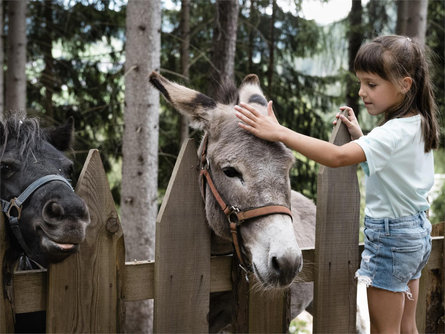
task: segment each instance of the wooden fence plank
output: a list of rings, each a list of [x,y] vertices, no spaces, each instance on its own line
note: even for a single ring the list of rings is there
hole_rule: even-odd
[[[442,298],[441,303],[440,303],[442,308],[441,312],[442,316],[439,320],[441,322],[437,324],[437,329],[441,332],[445,332],[445,222],[440,223],[440,228],[437,234],[441,235],[443,239],[442,244],[442,252],[440,272],[440,282],[441,288],[440,290]]]
[[[314,333],[351,333],[355,331],[356,323],[356,283],[354,275],[359,263],[359,258],[357,254],[357,250],[359,231],[359,219],[360,197],[356,173],[356,165],[337,169],[321,166],[318,174],[316,240],[315,253],[316,268],[314,290]],[[350,136],[345,125],[338,122],[331,136],[330,142],[337,145],[341,145],[350,141]]]
[[[80,251],[61,263],[50,266],[48,272],[47,328],[47,332],[120,332],[121,311],[120,294],[120,279],[123,273],[124,259],[124,244],[122,230],[98,150],[90,150],[75,191],[85,200],[90,212],[91,222],[87,229],[86,240],[80,245]]]
[[[0,285],[0,333],[14,332],[14,328],[13,311],[12,306],[10,300],[13,296],[13,291],[12,278],[10,279],[4,276],[12,275],[12,272],[8,273],[5,272],[6,266],[6,261],[5,254],[9,246],[9,243],[6,235],[6,231],[4,218],[3,213],[0,213]]]
[[[19,271],[14,274],[13,282],[14,288],[14,304],[16,313],[25,313],[46,310],[47,283],[46,285],[47,274],[47,270],[31,270],[29,271]]]
[[[210,276],[210,235],[204,214],[204,207],[198,185],[198,160],[194,140],[187,140],[182,147],[175,166],[158,217],[156,231],[155,276],[154,331],[160,333],[174,333],[183,332],[201,333],[208,331],[207,315],[209,310]]]
[[[290,315],[290,289],[284,289],[279,291],[265,292],[257,291],[252,285],[256,283],[251,283],[251,287],[249,297],[249,333],[286,333],[289,331]]]

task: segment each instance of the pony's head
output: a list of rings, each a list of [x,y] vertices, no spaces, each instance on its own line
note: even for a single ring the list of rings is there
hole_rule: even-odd
[[[12,234],[12,246],[19,252],[24,251],[28,257],[44,266],[51,262],[58,262],[75,252],[85,237],[86,227],[90,221],[88,210],[82,199],[76,195],[68,181],[71,175],[73,163],[61,152],[69,149],[72,141],[74,128],[72,119],[68,120],[66,124],[60,127],[47,129],[41,129],[36,119],[29,119],[21,120],[12,118],[0,123],[0,196],[7,226],[7,230]]]

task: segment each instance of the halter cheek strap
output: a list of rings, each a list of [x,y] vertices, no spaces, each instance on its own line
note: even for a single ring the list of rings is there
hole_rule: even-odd
[[[30,255],[30,250],[25,241],[21,232],[19,225],[19,220],[21,216],[22,207],[24,203],[37,189],[50,182],[59,181],[65,183],[73,192],[74,190],[68,180],[63,177],[59,175],[46,175],[36,180],[27,187],[19,196],[7,201],[0,199],[0,202],[2,209],[1,211],[5,214],[12,232],[20,246],[26,254]]]
[[[291,210],[287,207],[280,205],[270,204],[255,208],[242,210],[225,202],[219,193],[214,184],[209,171],[210,167],[207,157],[207,150],[208,138],[206,134],[203,140],[203,144],[201,156],[200,167],[201,184],[202,186],[201,192],[204,199],[205,199],[205,185],[207,184],[216,201],[226,216],[228,221],[230,230],[232,237],[232,242],[240,264],[240,267],[245,271],[252,271],[252,268],[246,264],[242,255],[240,238],[238,238],[238,230],[240,225],[246,220],[272,214],[286,214],[292,218]]]

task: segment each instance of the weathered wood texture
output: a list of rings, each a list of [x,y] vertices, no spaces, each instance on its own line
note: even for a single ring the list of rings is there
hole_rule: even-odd
[[[321,165],[318,175],[315,258],[316,268],[314,290],[314,333],[351,333],[355,331],[356,323],[356,283],[354,279],[354,274],[359,264],[357,249],[359,234],[360,195],[356,173],[357,165],[333,169]],[[345,125],[338,121],[329,141],[337,145],[341,145],[350,141],[350,136]]]
[[[259,290],[255,287],[259,284],[253,275],[249,273],[249,281],[246,280],[246,273],[239,266],[238,258],[234,257],[232,265],[232,272],[233,300],[234,306],[232,310],[232,330],[236,333],[287,333],[290,321],[290,293],[289,289],[285,289],[278,291],[263,291]]]
[[[196,153],[196,146],[192,140],[188,140],[182,147],[172,174],[158,217],[156,227],[155,280],[154,284],[155,290],[154,331],[158,333],[200,333],[208,331],[208,323],[207,316],[209,308],[210,280],[210,232],[204,216],[204,207],[197,182],[198,176],[198,159]]]
[[[13,311],[11,301],[13,297],[13,290],[12,279],[6,276],[13,274],[6,272],[6,260],[5,255],[7,248],[8,250],[9,244],[6,235],[5,223],[3,214],[0,212],[0,281],[1,285],[0,290],[0,333],[13,332],[14,330]]]
[[[42,311],[46,310],[47,276],[47,271],[32,270],[34,271],[18,272],[14,274],[13,279],[15,302],[14,304],[16,313],[21,313]],[[154,298],[154,262],[142,261],[136,262],[127,262],[124,269],[124,274],[122,292],[122,301],[133,301]],[[220,292],[232,290],[232,284],[230,276],[231,270],[232,256],[218,256],[211,258],[211,284],[210,292]],[[307,282],[313,281],[313,267],[305,266],[299,277],[302,281]],[[313,263],[314,255],[314,249],[304,249],[303,253],[304,263]],[[436,262],[441,260],[441,258],[434,256],[435,252],[433,252],[432,257],[436,258]]]
[[[433,226],[431,235],[433,236],[433,249],[429,260],[422,272],[419,285],[419,293],[416,314],[416,322],[420,333],[445,333],[444,310],[444,288],[443,279],[445,268],[443,247],[437,247],[443,240],[445,223],[442,222]]]
[[[232,256],[210,257],[210,239],[197,183],[197,158],[194,144],[188,141],[181,152],[158,218],[157,253],[156,262],[131,262],[124,265],[124,251],[123,236],[99,156],[97,151],[90,152],[76,190],[88,204],[92,220],[80,252],[61,263],[50,267],[48,271],[14,272],[12,288],[15,313],[47,311],[47,332],[117,332],[121,330],[122,317],[121,302],[155,298],[155,314],[158,332],[208,332],[207,315],[209,304],[209,292],[231,291]],[[322,180],[334,178],[330,188],[319,194],[319,200],[335,203],[333,208],[325,204],[318,208],[317,219],[323,216],[327,223],[317,226],[317,249],[303,249],[304,263],[317,263],[320,267],[305,266],[299,278],[305,281],[315,281],[315,303],[314,332],[355,332],[355,283],[353,279],[362,247],[358,248],[354,233],[358,236],[358,213],[347,207],[356,207],[354,192],[355,181],[320,170]],[[443,332],[443,306],[439,305],[444,298],[442,277],[445,267],[443,254],[444,236],[433,237],[433,249],[421,283],[418,314],[420,332]],[[287,324],[287,299],[280,296],[270,301],[264,301],[267,295],[257,295],[252,286],[247,285],[243,309],[238,312],[243,314],[238,332],[285,332],[283,322]],[[0,289],[0,332],[13,332],[13,320],[11,306],[4,296],[4,289]],[[0,214],[0,264],[3,264],[7,240],[2,219]],[[355,169],[350,171],[350,175],[355,176]]]
[[[262,292],[258,291],[251,285],[249,297],[249,333],[287,333],[289,329],[290,317],[290,290],[288,289],[281,290],[277,292]]]
[[[62,262],[49,266],[48,275],[47,319],[47,332],[81,332],[85,333],[110,332],[120,332],[120,318],[122,313],[120,309],[121,280],[124,266],[124,244],[122,230],[98,150],[91,150],[82,171],[75,191],[85,200],[90,212],[91,222],[87,229],[86,239],[81,245],[80,251]]]

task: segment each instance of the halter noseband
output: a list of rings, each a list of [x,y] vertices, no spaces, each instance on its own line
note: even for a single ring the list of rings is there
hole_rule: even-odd
[[[209,171],[210,167],[207,155],[208,135],[206,134],[203,140],[203,142],[200,165],[200,173],[202,188],[201,192],[205,201],[205,183],[206,181],[215,199],[227,218],[232,236],[232,242],[240,264],[240,266],[243,270],[252,272],[251,266],[246,264],[243,258],[241,250],[241,244],[238,238],[238,230],[240,225],[248,219],[274,214],[286,214],[293,218],[289,208],[281,205],[266,205],[255,208],[243,210],[235,206],[226,203],[217,190],[213,182]]]
[[[24,203],[37,189],[50,182],[60,181],[68,185],[73,192],[74,190],[68,180],[63,177],[59,175],[46,175],[36,180],[29,185],[19,196],[12,199],[9,202],[5,200],[1,199],[0,200],[2,211],[5,215],[9,223],[10,228],[20,246],[27,255],[30,255],[30,250],[26,243],[20,230],[19,224],[19,220],[21,216],[22,207]]]

